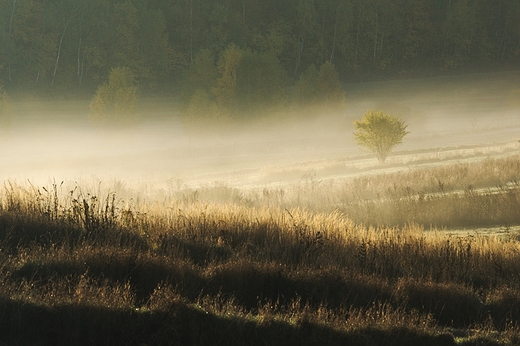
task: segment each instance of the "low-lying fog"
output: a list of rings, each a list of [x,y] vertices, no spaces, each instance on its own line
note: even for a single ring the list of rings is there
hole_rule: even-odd
[[[517,144],[520,137],[520,72],[386,82],[348,85],[346,89],[348,104],[340,114],[322,114],[298,120],[294,118],[262,121],[219,134],[194,132],[185,130],[173,105],[166,100],[145,99],[140,102],[141,122],[133,126],[105,129],[90,123],[88,119],[88,101],[42,101],[14,99],[14,114],[9,123],[0,123],[0,181],[7,180],[47,185],[54,180],[88,181],[93,179],[109,183],[115,180],[131,183],[191,185],[219,182],[230,185],[247,186],[289,182],[310,173],[320,178],[347,176],[363,165],[377,167],[377,160],[357,146],[353,139],[353,120],[361,117],[367,109],[374,108],[401,115],[407,122],[410,133],[389,159],[386,166],[412,164],[416,161],[440,158],[440,153],[462,146],[482,146],[472,151],[486,154],[486,148],[496,155],[503,150],[520,150]],[[456,159],[465,155],[460,147]]]

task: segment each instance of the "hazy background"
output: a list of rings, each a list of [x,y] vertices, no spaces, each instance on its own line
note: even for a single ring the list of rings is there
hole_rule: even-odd
[[[131,125],[102,127],[89,121],[88,100],[47,100],[24,98],[13,98],[13,114],[9,122],[2,126],[0,141],[0,179],[46,185],[54,180],[102,181],[108,184],[118,180],[130,184],[147,184],[159,186],[193,186],[216,183],[244,186],[284,183],[300,179],[310,174],[319,179],[345,177],[367,167],[374,169],[404,167],[426,161],[468,159],[477,155],[495,155],[519,149],[520,129],[520,73],[507,72],[450,77],[441,77],[347,85],[347,103],[344,109],[329,113],[317,111],[312,115],[287,114],[282,117],[270,117],[226,129],[199,131],[185,127],[174,104],[166,98],[142,98],[138,111],[140,122]],[[383,109],[388,112],[401,115],[409,125],[409,134],[383,167],[379,166],[376,159],[356,145],[353,139],[353,120],[361,117],[368,108]]]
[[[175,186],[209,184],[216,181],[231,185],[253,186],[284,183],[310,176],[320,179],[338,179],[369,170],[406,168],[417,164],[495,155],[506,150],[517,150],[520,66],[520,2],[508,0],[484,1],[395,1],[349,0],[308,1],[206,0],[114,0],[20,1],[0,1],[0,178],[44,185],[53,180],[118,180],[133,184],[151,184]],[[410,133],[382,168],[373,157],[354,144],[351,123],[371,107],[404,117]],[[105,126],[89,121],[91,101],[95,105],[93,114],[110,123],[114,118],[140,118],[136,123],[121,121]],[[115,110],[114,94],[123,95],[125,109]],[[7,98],[12,99],[10,113],[1,109]]]

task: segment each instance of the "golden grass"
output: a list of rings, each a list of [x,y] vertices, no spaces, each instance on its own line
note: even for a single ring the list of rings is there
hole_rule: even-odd
[[[357,205],[366,205],[363,223],[356,222],[347,211],[303,208],[289,199],[291,193],[278,193],[277,202],[273,203],[273,191],[264,191],[254,199],[251,192],[243,192],[220,186],[233,201],[204,200],[205,191],[195,199],[186,199],[179,190],[160,200],[122,199],[109,189],[104,191],[98,186],[90,192],[84,187],[55,184],[49,187],[22,186],[6,182],[0,196],[0,301],[0,322],[7,327],[0,342],[20,343],[24,329],[34,342],[52,343],[52,330],[68,331],[64,340],[78,344],[103,343],[105,339],[156,344],[175,341],[180,344],[207,343],[216,338],[231,344],[267,342],[306,344],[323,340],[361,345],[371,342],[376,345],[391,341],[412,344],[477,344],[481,340],[498,345],[512,345],[519,341],[520,242],[517,236],[455,235],[416,223],[423,205],[459,207],[452,219],[481,204],[480,212],[503,221],[502,208],[491,208],[495,203],[515,209],[518,204],[516,187],[490,192],[442,193],[420,199],[414,196],[402,198],[403,175],[436,176],[434,172],[401,172],[377,181],[380,187],[393,186],[396,198],[383,197],[376,201],[357,201]],[[399,215],[400,222],[383,222],[392,218],[390,206],[409,209]],[[99,335],[94,339],[84,339],[90,328],[99,328]],[[309,191],[320,194],[322,186],[318,181]],[[468,172],[490,166],[485,162],[480,166],[468,166]],[[124,330],[125,336],[114,334],[114,330]]]

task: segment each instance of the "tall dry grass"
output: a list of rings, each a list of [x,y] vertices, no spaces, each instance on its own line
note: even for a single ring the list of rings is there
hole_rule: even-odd
[[[378,203],[408,203],[410,214],[402,213],[401,227],[377,218],[382,209],[372,208],[363,223],[356,222],[348,213],[340,211],[317,211],[310,208],[290,207],[289,192],[266,190],[253,199],[251,193],[220,186],[234,201],[204,202],[204,190],[194,199],[171,195],[158,201],[120,198],[111,189],[91,188],[56,183],[46,188],[6,182],[0,194],[0,318],[3,329],[0,342],[11,344],[37,343],[44,344],[165,344],[206,344],[218,342],[229,344],[310,344],[318,342],[383,345],[388,343],[438,345],[474,345],[481,341],[496,345],[513,345],[519,342],[520,270],[520,244],[517,236],[452,235],[441,230],[425,228],[416,221],[421,205],[451,199],[463,210],[465,200],[480,201],[481,196],[503,198],[498,203],[516,202],[516,188],[490,193],[448,193],[419,198],[381,198]],[[311,191],[321,191],[322,183],[309,181]],[[490,215],[501,213],[499,209],[488,208]],[[395,175],[402,182],[401,173]]]
[[[314,174],[306,174],[296,183],[275,187],[240,189],[218,183],[197,188],[183,188],[181,184],[169,191],[167,199],[187,202],[202,202],[234,204],[255,207],[265,206],[284,209],[300,208],[327,213],[338,211],[346,215],[356,223],[379,226],[404,226],[409,222],[414,222],[426,228],[507,227],[520,223],[520,214],[517,210],[520,193],[520,156],[516,154],[500,158],[488,158],[480,161],[431,166],[387,173],[369,174],[347,179],[334,179],[321,180]]]

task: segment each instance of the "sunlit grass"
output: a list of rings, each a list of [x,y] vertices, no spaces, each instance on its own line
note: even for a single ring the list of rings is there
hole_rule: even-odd
[[[455,235],[417,221],[421,215],[431,218],[431,224],[448,225],[466,220],[463,215],[479,212],[467,221],[484,223],[483,214],[497,224],[509,219],[510,225],[519,225],[515,218],[508,219],[519,204],[515,170],[518,156],[441,168],[423,169],[354,179],[337,185],[308,177],[298,185],[274,189],[242,190],[222,185],[192,189],[176,187],[156,195],[125,197],[136,193],[119,182],[113,186],[80,186],[66,182],[43,187],[5,182],[0,195],[0,318],[5,330],[0,339],[4,343],[37,342],[52,343],[54,333],[62,333],[63,340],[77,344],[105,343],[108,339],[129,343],[207,343],[217,339],[232,344],[267,342],[277,344],[310,344],[322,340],[360,345],[408,340],[408,344],[475,345],[482,341],[500,345],[518,344],[520,315],[520,245],[518,235],[500,236],[474,234]],[[465,181],[477,187],[489,188],[489,181],[498,182],[505,188],[486,190],[464,188],[460,193],[456,186]],[[348,201],[340,202],[348,191],[364,192],[367,196],[351,196]],[[457,213],[436,212],[456,207]],[[96,328],[96,336],[87,337]]]
[[[520,194],[520,155],[514,154],[506,157],[483,159],[479,161],[420,167],[387,173],[374,173],[343,179],[319,179],[316,174],[305,174],[296,182],[278,186],[272,185],[261,187],[242,189],[218,183],[197,187],[184,187],[181,182],[170,188],[164,195],[164,200],[188,203],[196,202],[205,203],[217,203],[286,209],[297,208],[329,213],[339,211],[358,224],[376,225],[403,226],[410,222],[418,223],[425,228],[498,227],[507,227],[520,223],[520,215],[517,211]]]

